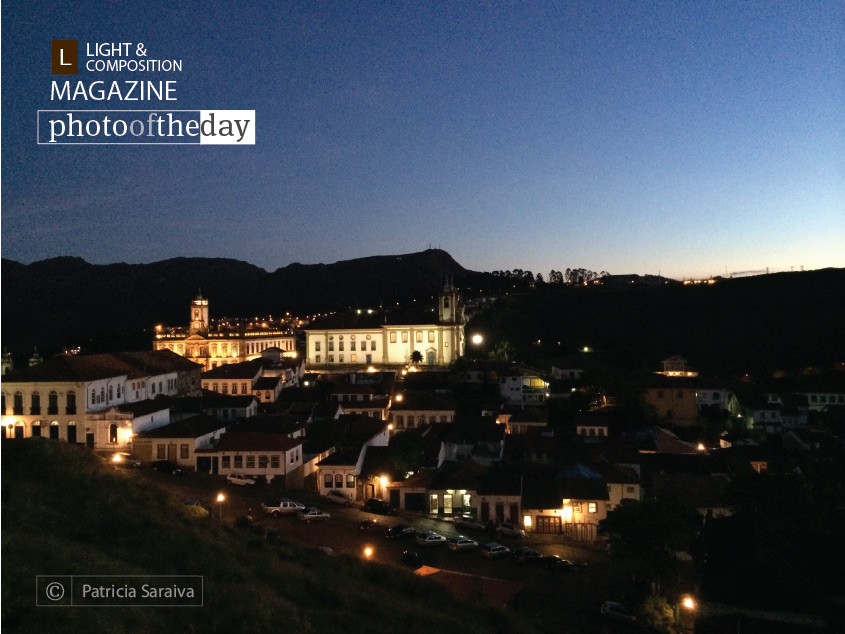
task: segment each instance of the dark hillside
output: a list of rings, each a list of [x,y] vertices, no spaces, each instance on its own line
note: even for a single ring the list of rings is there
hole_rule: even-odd
[[[344,556],[329,556],[280,540],[267,540],[247,532],[226,528],[212,518],[191,518],[176,500],[138,479],[135,471],[114,470],[84,448],[39,438],[4,443],[2,474],[2,628],[4,633],[125,633],[198,632],[210,634],[295,632],[299,634],[356,632],[426,634],[451,633],[526,632],[524,626],[509,614],[459,601],[438,584],[397,569]],[[159,608],[148,607],[94,608],[35,607],[36,575],[203,575],[205,607]]]
[[[508,296],[478,316],[470,328],[488,333],[491,348],[501,339],[508,339],[519,353],[535,356],[541,351],[550,364],[557,357],[587,345],[600,351],[626,370],[653,370],[662,358],[679,353],[701,370],[711,373],[733,375],[829,364],[845,359],[845,296],[835,289],[845,288],[845,269],[827,269],[815,271],[723,280],[711,286],[658,285],[627,288],[591,287],[542,287],[533,292]]]

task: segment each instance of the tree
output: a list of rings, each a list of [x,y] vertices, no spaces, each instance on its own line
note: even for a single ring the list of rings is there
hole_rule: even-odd
[[[414,472],[420,469],[423,461],[424,441],[421,433],[419,429],[409,429],[409,430],[398,432],[390,439],[388,446],[388,455],[389,459],[397,469],[403,473]]]
[[[677,552],[692,552],[701,526],[701,520],[695,510],[674,505],[666,501],[624,499],[599,525],[599,533],[607,536],[612,557],[634,561],[640,575],[650,582],[653,594],[664,594],[677,581],[679,570]]]
[[[536,276],[536,281],[539,285],[540,284],[544,283],[544,279],[542,273],[537,273]]]
[[[411,362],[415,364],[420,364],[423,360],[423,356],[421,352],[417,350],[414,350],[411,355]]]

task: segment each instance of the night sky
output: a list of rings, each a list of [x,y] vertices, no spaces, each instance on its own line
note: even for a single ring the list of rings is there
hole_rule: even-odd
[[[2,257],[28,262],[61,255],[78,255],[93,263],[148,262],[179,256],[235,257],[271,270],[293,262],[314,263],[443,247],[468,269],[485,270],[521,268],[539,272],[576,266],[619,273],[657,273],[678,278],[754,269],[845,267],[845,2],[792,2],[253,2],[3,2],[2,10]],[[51,108],[255,109],[257,145],[244,147],[37,146],[35,110]],[[177,103],[51,102],[51,46],[52,39],[77,39],[82,53],[86,42],[144,42],[150,58],[183,60],[182,73],[89,73],[82,70],[74,80],[177,80]]]

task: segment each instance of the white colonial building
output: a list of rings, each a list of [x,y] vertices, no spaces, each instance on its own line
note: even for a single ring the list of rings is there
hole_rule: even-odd
[[[170,328],[166,330],[157,326],[153,344],[154,350],[169,350],[203,365],[206,371],[222,365],[236,363],[259,358],[264,351],[270,348],[279,348],[285,356],[296,356],[294,334],[290,331],[263,327],[267,324],[255,324],[251,327],[222,325],[212,328],[209,316],[209,302],[200,294],[191,303],[189,328]]]
[[[198,394],[200,389],[200,366],[168,351],[92,355],[86,356],[61,355],[29,367],[11,371],[3,376],[1,412],[4,438],[44,437],[75,443],[84,443],[93,449],[130,449],[134,433],[168,422],[168,416],[158,416],[154,406],[140,415],[132,405],[151,401],[158,396],[184,396]]]
[[[335,315],[316,321],[306,328],[306,351],[308,368],[332,369],[341,366],[371,367],[409,365],[416,351],[425,366],[446,366],[464,354],[464,311],[460,296],[451,282],[445,284],[439,296],[438,309],[413,314],[361,311],[353,314]]]

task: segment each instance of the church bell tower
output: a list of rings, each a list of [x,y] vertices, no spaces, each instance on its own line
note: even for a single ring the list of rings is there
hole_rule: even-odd
[[[462,323],[463,319],[463,308],[460,302],[460,297],[451,277],[447,277],[444,282],[443,287],[439,296],[439,323]]]
[[[208,300],[202,297],[201,291],[196,298],[192,301],[190,309],[190,318],[189,335],[200,334],[207,334],[209,326]]]

